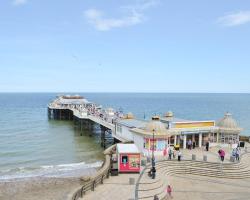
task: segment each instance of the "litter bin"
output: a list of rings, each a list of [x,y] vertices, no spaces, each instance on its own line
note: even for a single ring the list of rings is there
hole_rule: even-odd
[[[230,160],[231,162],[235,162],[235,156],[230,156]]]
[[[146,160],[141,160],[141,166],[146,166]]]
[[[129,185],[134,185],[135,183],[135,178],[130,177],[129,180]]]
[[[203,161],[206,162],[207,162],[207,155],[203,155]]]
[[[196,160],[196,155],[194,154],[192,154],[192,160]]]
[[[111,169],[110,173],[111,171],[111,176],[118,176],[119,174],[118,169]]]

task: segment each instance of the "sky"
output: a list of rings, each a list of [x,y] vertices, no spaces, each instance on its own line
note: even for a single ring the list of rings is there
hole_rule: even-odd
[[[250,93],[250,1],[241,0],[125,0],[10,0],[0,0],[0,92],[203,92]]]

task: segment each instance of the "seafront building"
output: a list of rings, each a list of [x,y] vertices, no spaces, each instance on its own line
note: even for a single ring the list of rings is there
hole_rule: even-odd
[[[133,141],[144,154],[149,154],[152,150],[161,155],[165,148],[169,146],[180,146],[180,148],[187,148],[188,141],[191,141],[192,145],[194,143],[196,147],[200,147],[204,146],[208,141],[211,146],[215,146],[219,144],[226,146],[230,144],[235,144],[239,142],[239,135],[242,129],[238,127],[237,123],[232,117],[231,113],[226,113],[224,117],[217,122],[213,120],[201,121],[194,121],[175,118],[172,112],[167,112],[165,116],[161,117],[154,117],[149,122],[136,119],[133,118],[132,114],[125,116],[125,118],[120,120],[116,122],[116,134],[129,140]]]
[[[50,117],[52,116],[56,119],[65,119],[72,120],[76,119],[81,121],[85,121],[99,124],[102,129],[103,137],[105,136],[105,131],[107,130],[112,133],[112,137],[116,139],[116,141],[127,142],[131,141],[138,147],[139,151],[145,155],[149,155],[154,151],[156,155],[162,155],[163,151],[170,146],[178,146],[181,148],[187,148],[187,144],[191,143],[196,147],[201,147],[209,142],[210,146],[222,145],[227,146],[231,144],[237,144],[239,141],[239,135],[242,129],[237,124],[230,113],[226,113],[224,117],[218,121],[212,120],[195,121],[176,118],[171,110],[163,116],[155,116],[149,121],[136,119],[131,112],[125,115],[112,109],[113,108],[103,109],[102,107],[90,102],[84,98],[78,95],[72,96],[67,95],[57,97],[48,107],[48,113]]]

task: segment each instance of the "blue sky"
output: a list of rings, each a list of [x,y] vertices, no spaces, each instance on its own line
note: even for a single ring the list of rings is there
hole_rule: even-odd
[[[166,0],[54,0],[0,0],[0,92],[129,92],[250,92],[250,1],[240,0],[178,0],[172,1]]]

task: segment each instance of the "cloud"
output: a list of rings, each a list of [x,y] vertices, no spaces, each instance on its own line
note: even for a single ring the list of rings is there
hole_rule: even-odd
[[[217,21],[224,26],[228,26],[229,27],[241,25],[245,24],[250,22],[250,11],[239,11],[239,12],[226,15],[227,16],[220,17]]]
[[[15,6],[18,6],[23,5],[27,3],[27,0],[15,0],[11,3]]]
[[[113,28],[119,28],[131,26],[142,23],[145,19],[144,12],[146,10],[153,6],[155,6],[158,2],[158,0],[140,0],[134,5],[124,6],[120,8],[125,14],[126,15],[119,18],[105,17],[104,13],[102,11],[95,9],[89,9],[84,12],[84,15],[88,22],[89,23],[94,26],[97,30],[102,31],[107,31],[112,29]]]

